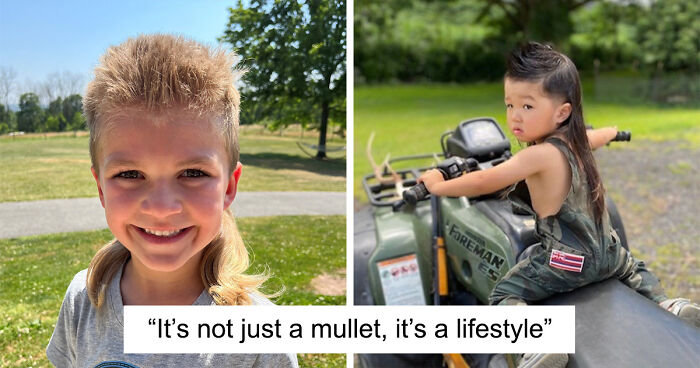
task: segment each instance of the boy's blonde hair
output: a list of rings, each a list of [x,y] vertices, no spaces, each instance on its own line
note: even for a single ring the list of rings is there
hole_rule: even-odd
[[[238,74],[233,68],[236,56],[221,49],[211,49],[185,37],[160,34],[152,34],[132,38],[117,46],[110,47],[103,56],[95,70],[95,77],[88,85],[82,104],[90,133],[90,152],[93,167],[97,173],[100,138],[110,118],[124,109],[135,108],[159,114],[175,109],[183,109],[202,115],[212,116],[220,128],[230,160],[230,173],[234,170],[239,159],[237,136],[240,96],[234,85]],[[267,279],[267,275],[248,275],[244,274],[249,265],[249,257],[231,213],[225,210],[220,234],[203,249],[200,267],[202,281],[217,304],[235,305],[251,303],[247,293],[257,292],[258,287]],[[98,251],[89,264],[87,279],[88,294],[92,303],[98,307],[103,304],[108,284],[131,254],[118,240],[114,239]]]

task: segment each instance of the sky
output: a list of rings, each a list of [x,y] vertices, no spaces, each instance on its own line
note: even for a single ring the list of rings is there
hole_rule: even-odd
[[[44,0],[0,0],[0,67],[11,68],[17,73],[16,81],[22,94],[27,85],[44,81],[52,73],[67,71],[83,75],[85,83],[91,78],[92,72],[100,57],[109,46],[118,44],[130,37],[143,33],[174,33],[184,35],[201,42],[213,45],[217,43],[216,38],[222,35],[228,21],[228,7],[235,6],[236,1],[203,0],[199,1],[173,0],[120,0],[116,1],[96,0],[91,1],[79,0],[48,1]]]

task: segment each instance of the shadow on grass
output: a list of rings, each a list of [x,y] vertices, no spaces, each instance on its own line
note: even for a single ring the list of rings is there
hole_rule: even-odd
[[[345,177],[346,159],[316,160],[308,157],[304,157],[280,153],[266,152],[251,154],[241,153],[240,160],[244,165],[247,165],[271,169],[284,169],[301,170],[329,176]]]

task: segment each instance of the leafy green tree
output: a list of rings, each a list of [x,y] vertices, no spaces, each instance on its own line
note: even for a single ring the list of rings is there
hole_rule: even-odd
[[[0,103],[0,124],[4,124],[7,128],[8,131],[12,131],[16,130],[16,116],[14,112],[4,105]]]
[[[65,98],[62,103],[62,113],[66,120],[71,119],[71,126],[74,121],[73,119],[76,112],[82,112],[82,96],[78,94],[74,94]]]
[[[248,105],[257,104],[257,111],[246,118],[256,115],[266,120],[275,120],[277,124],[285,125],[312,119],[318,115],[319,127],[319,148],[316,158],[325,158],[326,134],[329,118],[336,113],[331,108],[339,105],[334,102],[345,99],[346,71],[345,67],[346,49],[346,15],[345,0],[320,0],[298,1],[264,0],[252,1],[246,6],[239,0],[235,8],[229,8],[230,16],[227,28],[220,40],[229,43],[242,58],[242,64],[246,71],[242,90]]]
[[[629,67],[639,56],[638,27],[638,20],[645,15],[646,9],[635,2],[628,3],[620,2],[602,1],[573,13],[572,20],[575,25],[575,31],[569,38],[569,48],[565,51],[576,63],[580,69],[590,68],[597,60],[603,68],[612,69],[623,67]]]
[[[513,41],[531,40],[540,41],[546,41],[561,45],[567,41],[574,29],[570,15],[573,11],[595,0],[509,0],[482,0],[483,5],[479,19],[489,22],[501,29],[502,36]]]
[[[59,117],[54,115],[47,115],[46,119],[43,123],[38,130],[38,131],[45,132],[55,132],[60,131],[60,124]]]
[[[86,129],[86,120],[83,115],[81,111],[75,111],[70,121],[68,121],[67,126],[67,130],[69,130],[73,131],[82,130]]]
[[[66,130],[67,121],[63,114],[63,100],[60,96],[53,101],[52,100],[46,110],[47,116],[47,120],[46,124],[52,126],[49,131],[62,131]],[[56,118],[49,124],[48,119],[52,117]]]
[[[44,111],[39,105],[39,98],[36,94],[29,92],[31,93],[25,93],[20,96],[19,106],[20,110],[17,114],[17,126],[19,131],[32,132],[37,131],[41,126],[44,119]]]
[[[650,9],[640,21],[639,41],[642,54],[642,59],[645,64],[661,70],[672,71],[680,70],[694,72],[700,72],[700,3],[696,1],[678,0],[653,1]]]

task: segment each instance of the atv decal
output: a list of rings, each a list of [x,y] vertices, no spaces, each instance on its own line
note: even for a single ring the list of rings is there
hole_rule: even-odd
[[[389,259],[377,263],[381,283],[386,305],[424,305],[426,304],[421,281],[416,253],[405,256]]]
[[[564,252],[557,250],[552,250],[549,262],[549,265],[553,267],[569,271],[577,272],[581,272],[583,267],[584,260],[585,256],[580,256],[573,254]]]
[[[477,269],[486,276],[493,281],[497,281],[500,272],[499,271],[505,263],[505,259],[487,249],[483,239],[477,237],[467,232],[461,232],[457,226],[453,224],[449,226],[449,236],[470,252],[481,259],[481,262],[478,264]]]

